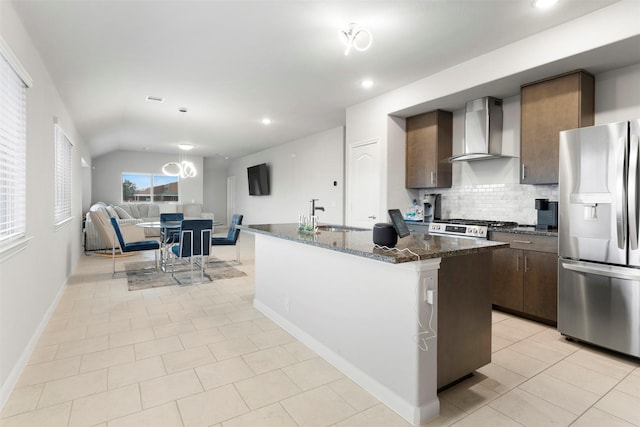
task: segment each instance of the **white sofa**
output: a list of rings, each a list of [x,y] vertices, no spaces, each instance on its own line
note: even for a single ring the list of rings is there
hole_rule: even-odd
[[[111,243],[103,241],[91,218],[91,212],[98,210],[103,212],[109,217],[115,217],[119,224],[123,225],[147,222],[159,221],[160,217],[160,213],[175,212],[182,212],[187,217],[199,218],[200,217],[213,219],[213,213],[202,212],[202,205],[193,203],[191,204],[164,204],[142,203],[126,203],[118,205],[108,205],[102,202],[97,202],[90,207],[89,211],[86,215],[85,226],[85,251],[102,250],[111,249]],[[159,228],[144,228],[145,237],[159,237]]]

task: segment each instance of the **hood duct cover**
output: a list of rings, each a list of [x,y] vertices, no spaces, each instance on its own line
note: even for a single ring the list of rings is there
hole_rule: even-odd
[[[473,161],[512,157],[502,155],[502,127],[503,121],[502,100],[491,97],[483,97],[466,103],[465,114],[465,127],[464,146],[463,153],[458,155],[453,156],[447,159],[450,163],[466,161]]]

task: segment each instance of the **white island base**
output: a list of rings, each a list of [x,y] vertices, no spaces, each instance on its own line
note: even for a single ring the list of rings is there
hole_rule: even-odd
[[[354,255],[262,234],[255,234],[255,307],[354,381],[415,426],[439,415],[439,401],[437,395],[437,303],[439,258],[396,264]]]

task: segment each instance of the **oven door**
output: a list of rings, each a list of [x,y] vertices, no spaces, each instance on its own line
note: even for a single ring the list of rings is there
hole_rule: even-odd
[[[640,270],[637,269],[569,260],[560,258],[558,266],[559,271],[558,290],[558,331],[564,335],[640,358]]]

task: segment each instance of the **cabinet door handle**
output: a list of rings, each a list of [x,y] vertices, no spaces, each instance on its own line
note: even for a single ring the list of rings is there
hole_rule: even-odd
[[[520,257],[518,255],[516,258],[516,272],[520,271],[519,268],[519,261]]]
[[[432,171],[431,170],[430,175],[431,184],[435,184],[435,172]]]
[[[528,272],[528,266],[527,257],[525,254],[524,259],[524,271],[525,273]]]
[[[532,241],[524,240],[513,240],[513,243],[531,244],[533,243]]]
[[[524,164],[522,164],[521,169],[521,178],[523,181],[526,177],[525,169],[526,169]]]

